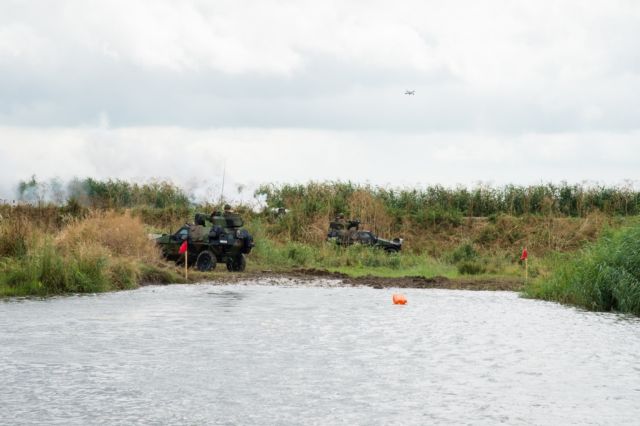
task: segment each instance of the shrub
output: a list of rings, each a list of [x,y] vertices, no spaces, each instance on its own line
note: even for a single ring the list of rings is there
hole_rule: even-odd
[[[578,305],[592,310],[604,311],[615,310],[640,315],[640,224],[630,228],[625,228],[601,237],[598,241],[586,247],[573,259],[565,255],[558,260],[555,271],[550,278],[533,283],[526,288],[525,294],[532,297]]]
[[[107,276],[108,260],[106,252],[98,247],[81,247],[71,255],[66,256],[53,245],[50,240],[45,239],[29,251],[27,255],[10,264],[5,264],[4,284],[14,288],[16,294],[24,293],[19,287],[25,287],[33,289],[28,293],[44,295],[72,292],[102,292],[110,289],[110,283]]]
[[[482,229],[478,235],[475,240],[478,244],[483,245],[488,245],[494,242],[498,239],[498,233],[495,226],[491,224],[489,224]]]
[[[139,282],[142,283],[167,284],[172,283],[180,283],[184,282],[184,277],[178,274],[174,271],[170,269],[148,264],[141,264],[139,267]]]
[[[159,251],[156,245],[148,236],[140,219],[126,214],[121,214],[114,212],[96,212],[86,219],[76,221],[65,227],[56,239],[56,244],[61,250],[70,251],[82,244],[90,242],[98,244],[106,248],[113,254],[124,257],[153,262],[160,258]]]
[[[118,290],[137,288],[140,273],[138,265],[134,262],[126,259],[116,258],[118,259],[111,259],[108,273],[111,285],[115,289],[120,289]]]
[[[449,254],[449,260],[453,263],[458,263],[464,261],[472,261],[478,257],[478,253],[470,243],[466,243],[461,245],[454,250]]]
[[[20,257],[25,255],[27,251],[28,240],[31,238],[31,233],[32,233],[27,220],[21,217],[14,217],[0,221],[0,257]]]
[[[303,266],[307,265],[312,258],[312,249],[309,247],[302,244],[292,242],[286,245],[286,258],[295,266]]]
[[[470,275],[474,275],[484,273],[486,269],[483,264],[477,261],[463,261],[457,264],[457,269],[460,274]]]

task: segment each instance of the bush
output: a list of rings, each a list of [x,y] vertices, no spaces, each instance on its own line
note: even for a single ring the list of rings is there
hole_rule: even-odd
[[[142,283],[165,284],[174,283],[184,283],[184,277],[178,274],[173,270],[170,269],[147,264],[141,264],[139,267],[139,282]]]
[[[96,243],[106,248],[113,254],[131,259],[133,258],[152,262],[157,261],[160,257],[159,251],[156,245],[148,236],[140,219],[129,215],[113,212],[96,212],[86,219],[73,222],[63,229],[56,239],[56,245],[62,250],[68,252],[81,245],[88,242]]]
[[[478,253],[470,243],[466,243],[461,245],[451,252],[448,257],[448,260],[452,263],[456,264],[460,262],[467,261],[472,261],[478,257]]]
[[[138,265],[130,260],[122,259],[112,259],[110,263],[108,273],[112,288],[120,290],[137,288],[140,274]]]
[[[31,238],[31,230],[26,219],[21,217],[15,217],[0,222],[0,257],[20,257],[25,255],[27,251],[28,240]]]
[[[83,247],[67,257],[55,247],[49,240],[45,240],[31,250],[26,256],[10,264],[5,264],[4,284],[12,288],[15,294],[23,294],[21,287],[33,289],[28,293],[43,295],[58,294],[72,292],[102,292],[110,289],[110,282],[107,275],[108,261],[106,252],[95,247]]]
[[[475,240],[478,244],[486,246],[494,242],[498,239],[499,234],[494,225],[490,224],[482,229],[479,233]]]
[[[458,263],[457,267],[459,274],[470,275],[474,275],[484,273],[486,270],[485,266],[481,263],[477,261],[463,261]]]
[[[10,256],[7,261],[0,262],[0,295],[47,295],[67,293],[101,292],[118,289],[128,289],[136,287],[142,276],[140,265],[143,262],[154,264],[159,260],[159,253],[155,243],[148,238],[141,221],[126,214],[112,213],[94,213],[86,219],[75,219],[53,238],[41,227],[22,227],[22,222],[12,219],[8,226],[6,222],[0,226],[0,245]],[[14,246],[9,246],[8,242],[13,242]]]
[[[590,310],[605,311],[615,310],[640,315],[640,224],[633,227],[622,229],[601,238],[581,251],[577,257],[571,258],[564,256],[558,260],[556,270],[550,278],[530,284],[525,291],[527,296],[582,306]]]
[[[286,257],[290,262],[294,266],[305,266],[312,260],[313,256],[312,249],[309,247],[302,244],[296,243],[290,243],[286,245]]]

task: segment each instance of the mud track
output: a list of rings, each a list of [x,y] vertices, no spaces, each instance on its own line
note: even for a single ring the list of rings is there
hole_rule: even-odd
[[[344,285],[359,286],[366,286],[374,288],[428,288],[476,290],[511,291],[522,291],[523,284],[522,280],[507,278],[467,277],[451,279],[439,276],[428,278],[411,276],[394,278],[373,276],[351,277],[345,274],[317,269],[297,269],[286,272],[267,271],[238,273],[223,273],[203,274],[197,281],[211,281],[227,283],[245,282],[252,279],[261,279],[281,278],[299,281],[302,285],[306,281],[321,279],[340,280]]]

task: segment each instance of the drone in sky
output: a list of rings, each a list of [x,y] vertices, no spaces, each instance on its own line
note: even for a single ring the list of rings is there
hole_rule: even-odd
[[[405,95],[415,95],[415,90],[406,90],[405,93]]]

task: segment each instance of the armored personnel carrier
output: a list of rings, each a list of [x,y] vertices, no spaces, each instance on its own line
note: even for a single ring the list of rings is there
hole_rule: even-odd
[[[245,255],[249,254],[254,245],[253,239],[247,230],[243,229],[243,220],[239,215],[227,212],[223,213],[215,212],[211,215],[196,213],[193,224],[185,224],[173,234],[164,234],[157,238],[156,242],[160,247],[165,258],[180,264],[184,262],[184,255],[179,253],[179,248],[186,239],[188,246],[188,266],[194,265],[199,271],[209,271],[214,269],[218,263],[224,263],[229,271],[244,271],[246,267],[246,259]]]
[[[397,252],[401,250],[403,242],[402,238],[396,238],[392,240],[388,240],[377,236],[371,231],[359,229],[360,224],[360,220],[346,220],[340,216],[330,223],[327,239],[340,245],[347,246],[353,244],[361,244],[383,249],[387,252]]]

